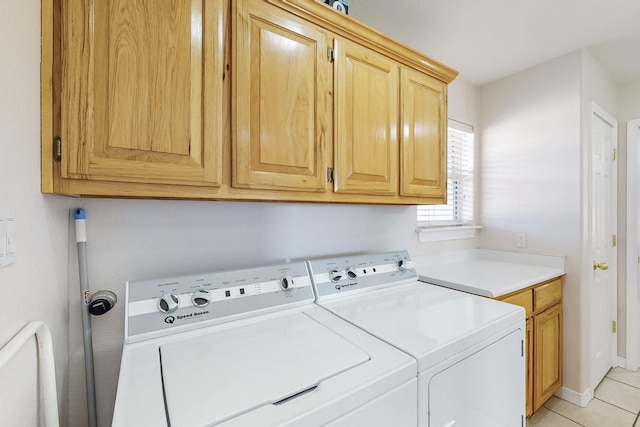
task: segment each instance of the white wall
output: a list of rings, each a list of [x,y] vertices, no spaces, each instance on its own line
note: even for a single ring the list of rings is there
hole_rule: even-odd
[[[4,344],[31,320],[43,320],[52,331],[56,361],[56,370],[62,425],[66,425],[66,414],[68,318],[67,295],[68,265],[68,198],[41,195],[39,173],[40,163],[40,91],[39,81],[40,53],[40,0],[13,1],[3,0],[0,4],[0,55],[3,59],[0,68],[0,208],[15,210],[17,224],[16,245],[16,263],[0,269],[0,299],[4,302],[0,314],[0,347]],[[36,396],[35,379],[36,353],[35,346],[30,346],[13,362],[0,372],[0,399],[2,410],[2,425],[36,425]]]
[[[459,75],[448,87],[448,94],[449,104],[448,113],[449,117],[458,121],[471,125],[477,130],[480,123],[480,89],[466,81],[463,75]]]
[[[485,228],[480,237],[481,247],[566,256],[567,274],[564,281],[563,318],[564,325],[563,386],[578,398],[589,390],[589,321],[588,265],[583,262],[585,237],[589,232],[588,216],[589,208],[588,174],[591,103],[595,103],[613,116],[617,114],[616,86],[588,51],[584,49],[550,61],[483,87],[481,91],[481,223]],[[519,232],[527,233],[529,247],[521,249],[515,247],[515,235]]]
[[[620,123],[630,120],[640,118],[640,80],[637,80],[618,86],[618,105],[619,115],[618,115]],[[626,136],[626,129],[625,134]]]
[[[481,246],[487,248],[566,256],[567,273],[564,284],[564,331],[577,331],[581,330],[581,303],[584,293],[580,279],[581,249],[581,103],[581,54],[577,51],[483,87],[481,91],[481,221],[484,228],[480,236]],[[584,390],[582,350],[585,344],[583,334],[564,333],[564,386],[579,392]],[[523,249],[516,248],[516,232],[527,232],[528,247]]]

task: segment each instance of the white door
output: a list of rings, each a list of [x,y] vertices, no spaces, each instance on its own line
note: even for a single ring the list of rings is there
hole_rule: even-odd
[[[626,234],[627,238],[626,301],[626,369],[636,372],[640,367],[640,292],[638,288],[640,283],[640,186],[637,182],[640,178],[640,118],[627,122],[627,227]]]
[[[616,319],[617,291],[617,261],[615,243],[617,216],[617,170],[615,161],[617,145],[617,122],[603,110],[593,105],[591,119],[591,154],[592,160],[591,183],[591,240],[593,268],[590,286],[591,302],[590,313],[591,367],[590,384],[593,391],[611,367],[616,365],[617,350],[616,337],[612,326]]]

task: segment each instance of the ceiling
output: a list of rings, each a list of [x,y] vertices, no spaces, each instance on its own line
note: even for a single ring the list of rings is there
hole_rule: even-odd
[[[506,76],[582,48],[587,48],[613,79],[620,84],[640,79],[640,1],[636,0],[348,0],[351,16],[392,37],[459,71],[461,77],[472,84],[484,85]]]

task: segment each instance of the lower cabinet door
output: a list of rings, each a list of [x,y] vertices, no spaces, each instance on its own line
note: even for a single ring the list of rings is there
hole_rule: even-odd
[[[532,414],[533,410],[533,401],[534,393],[533,389],[534,385],[534,367],[535,351],[534,353],[535,346],[533,328],[533,319],[529,318],[526,322],[526,415],[528,416]]]
[[[557,304],[538,315],[534,316],[534,330],[535,334],[534,338],[535,348],[535,373],[533,411],[537,411],[553,394],[561,385],[562,379],[562,304]]]

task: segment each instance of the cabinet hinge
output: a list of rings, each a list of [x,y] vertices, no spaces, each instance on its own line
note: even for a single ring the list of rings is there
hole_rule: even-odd
[[[617,331],[617,323],[616,321],[612,321],[612,333],[616,333]]]
[[[327,168],[327,181],[330,182],[334,182],[335,177],[334,174],[334,169],[332,168]]]
[[[617,148],[613,148],[612,153],[612,160],[616,160],[617,158]]]
[[[61,137],[57,136],[54,139],[53,149],[54,153],[53,152],[53,157],[56,162],[60,162],[62,158],[62,144]]]
[[[612,235],[612,246],[615,247],[617,246],[617,235]]]
[[[329,62],[333,63],[335,59],[334,53],[334,49],[332,47],[328,47],[327,50],[327,57]]]

